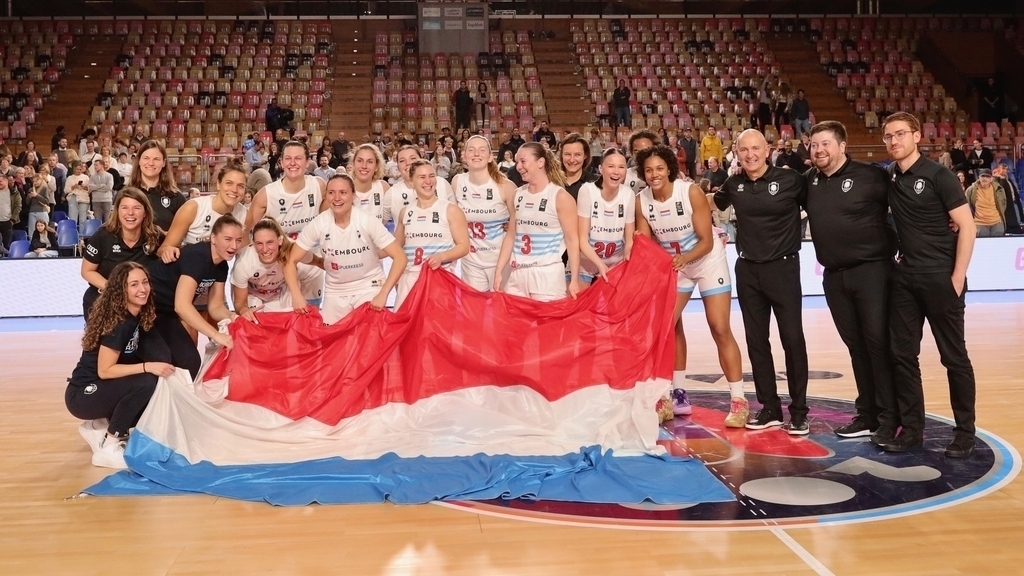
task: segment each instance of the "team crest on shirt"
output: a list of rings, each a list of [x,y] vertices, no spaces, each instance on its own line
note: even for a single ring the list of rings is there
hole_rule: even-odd
[[[917,179],[914,184],[914,189],[915,193],[920,194],[922,193],[925,187],[925,183],[923,179]]]
[[[166,197],[162,197],[161,200],[161,205],[165,208],[169,208],[170,204],[170,198]]]
[[[676,214],[681,216],[684,215],[684,210],[682,202],[676,202],[675,205]]]
[[[739,192],[743,192],[744,188],[744,184],[739,184],[737,188],[738,193]]]
[[[489,200],[493,200],[493,189],[489,188],[487,189],[486,190],[486,200],[491,201]]]
[[[543,212],[547,211],[546,210],[547,199],[546,198],[541,200],[538,209],[538,211]]]
[[[620,218],[624,217],[624,205],[619,203],[618,208],[618,217]]]
[[[779,191],[779,187],[780,189],[778,182],[770,182],[768,188],[769,194],[773,196],[777,194]]]
[[[314,194],[308,194],[307,197],[309,206],[311,207],[315,207],[315,201]]]
[[[848,178],[843,181],[841,185],[842,190],[844,193],[848,192],[852,189],[853,185],[853,180]]]
[[[121,251],[121,246],[118,244],[113,244],[111,248],[112,252],[115,253],[120,253]]]
[[[439,213],[435,211],[433,212],[432,213],[431,222],[435,224],[439,223]]]
[[[373,202],[375,206],[380,206],[381,202],[380,195],[379,193],[374,193],[373,198]]]
[[[137,326],[132,336],[126,346],[124,352],[130,354],[136,352],[138,348],[139,344],[139,327]]]
[[[817,186],[818,184],[818,176],[816,175],[813,180],[812,183],[813,186]]]

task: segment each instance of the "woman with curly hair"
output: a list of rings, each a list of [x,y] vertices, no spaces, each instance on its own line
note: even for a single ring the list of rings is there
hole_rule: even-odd
[[[171,375],[174,371],[167,346],[153,330],[156,316],[148,274],[143,266],[135,262],[122,262],[111,272],[104,291],[95,304],[87,322],[82,342],[82,355],[69,380],[65,395],[66,406],[72,415],[83,420],[108,419],[106,434],[93,449],[92,463],[96,466],[125,469],[124,446],[129,430],[135,426],[154,392],[158,378]],[[87,437],[88,423],[83,425],[83,436]]]
[[[127,187],[119,192],[114,200],[112,216],[87,241],[81,267],[81,275],[90,285],[83,297],[83,314],[88,319],[90,308],[106,286],[106,280],[118,264],[127,261],[137,262],[145,266],[155,259],[162,238],[155,226],[154,213],[147,196],[139,188]]]

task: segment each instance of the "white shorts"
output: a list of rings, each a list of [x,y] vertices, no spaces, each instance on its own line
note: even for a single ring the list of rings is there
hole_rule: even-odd
[[[493,289],[496,267],[484,268],[475,266],[464,261],[461,264],[461,276],[462,280],[478,291],[484,292],[488,292]]]
[[[683,270],[677,272],[677,293],[693,293],[695,286],[699,291],[702,298],[721,293],[731,293],[732,289],[731,282],[731,276],[725,250],[716,250],[700,259],[687,265]]]
[[[584,258],[581,253],[579,280],[592,284],[594,279],[598,277],[597,268],[590,260]],[[621,262],[623,259],[620,258],[613,262],[602,261],[609,267],[609,269]],[[569,270],[568,265],[566,265],[566,279],[569,280],[571,276]]]
[[[363,291],[340,293],[328,293],[324,295],[321,311],[321,316],[325,324],[330,325],[338,322],[357,308],[362,305],[369,302],[380,292],[380,288],[369,286]]]
[[[303,296],[309,304],[319,306],[322,302],[324,291],[325,271],[321,268],[301,263],[297,265],[298,278],[300,285],[300,290]],[[290,293],[288,297],[290,302]]]
[[[568,296],[566,280],[565,269],[561,262],[548,265],[524,268],[517,268],[512,270],[507,282],[506,293],[524,297],[537,301],[544,302],[552,301],[564,298]]]
[[[396,297],[394,305],[394,310],[398,310],[414,286],[420,275],[420,270],[411,271],[409,270],[405,270],[399,280],[396,289]]]

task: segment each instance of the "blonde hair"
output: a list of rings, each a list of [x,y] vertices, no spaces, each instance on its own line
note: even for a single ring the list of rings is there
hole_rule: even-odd
[[[528,149],[535,159],[545,159],[545,174],[549,181],[563,188],[567,186],[564,173],[558,160],[552,151],[544,148],[541,144],[534,142],[529,142],[524,144],[520,147],[520,151]]]
[[[504,183],[507,179],[506,175],[499,168],[493,156],[490,141],[485,137],[481,135],[473,135],[463,143],[463,154],[465,154],[465,149],[470,141],[475,139],[479,139],[483,141],[487,144],[488,156],[488,160],[486,168],[490,177],[496,184],[500,185]]]
[[[369,143],[365,143],[356,147],[347,166],[349,173],[354,174],[354,162],[356,157],[361,151],[366,150],[370,151],[374,157],[376,162],[376,167],[371,180],[380,180],[384,177],[385,161],[383,155],[378,147]]]

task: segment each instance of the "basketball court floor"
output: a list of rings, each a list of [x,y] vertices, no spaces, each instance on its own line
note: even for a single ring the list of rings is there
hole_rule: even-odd
[[[674,453],[697,457],[736,494],[737,502],[688,506],[623,506],[511,501],[396,506],[390,504],[286,508],[205,496],[99,498],[76,495],[111,472],[90,465],[89,453],[62,401],[65,382],[80,354],[81,319],[0,319],[0,574],[283,574],[424,575],[671,574],[675,575],[822,574],[978,575],[1020,573],[1024,554],[1020,544],[1024,520],[1024,484],[1016,477],[1021,461],[1015,446],[1024,446],[1024,384],[1024,293],[969,293],[966,337],[978,380],[979,449],[968,460],[946,460],[941,451],[952,435],[945,375],[930,335],[923,342],[921,359],[929,419],[924,450],[906,455],[881,454],[864,439],[841,440],[831,431],[852,416],[855,391],[848,357],[821,298],[806,298],[804,320],[810,359],[810,436],[794,439],[776,430],[753,432],[721,428],[728,407],[712,341],[698,302],[685,312],[695,413],[664,426],[662,442]],[[734,312],[733,327],[743,348],[741,319]],[[773,338],[777,366],[783,370],[781,345]]]

